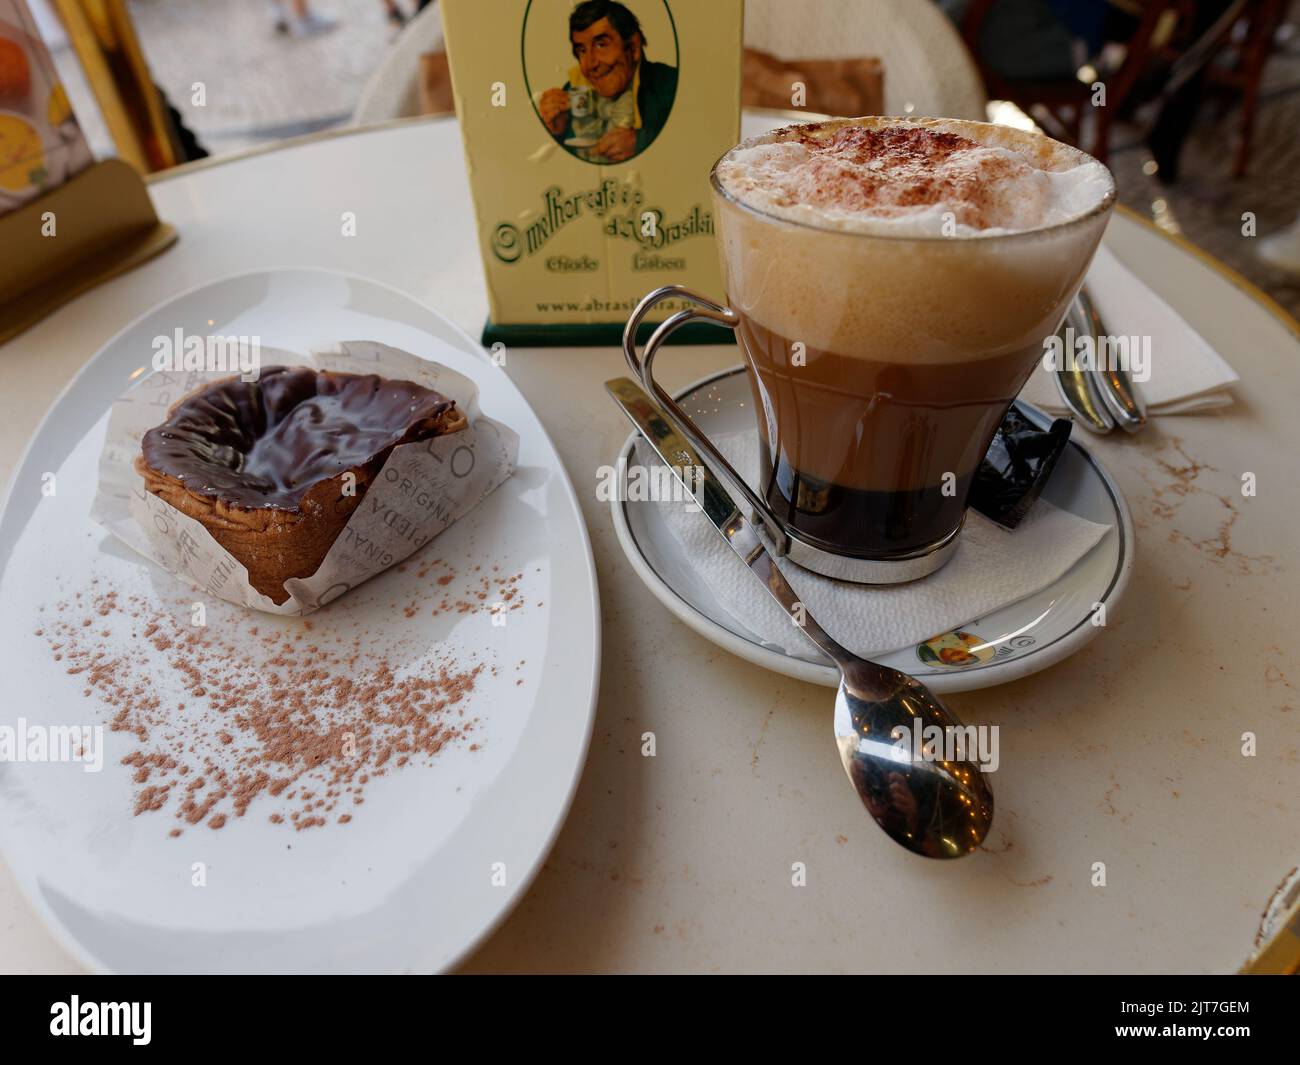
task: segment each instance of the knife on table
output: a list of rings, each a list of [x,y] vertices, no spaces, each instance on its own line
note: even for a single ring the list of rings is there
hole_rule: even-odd
[[[1136,433],[1145,426],[1147,418],[1145,409],[1138,397],[1127,370],[1119,366],[1111,367],[1099,365],[1089,376],[1096,385],[1103,405],[1115,424],[1127,432]],[[1080,312],[1094,338],[1096,351],[1101,352],[1101,339],[1107,335],[1099,314],[1085,286],[1081,288],[1076,300]]]

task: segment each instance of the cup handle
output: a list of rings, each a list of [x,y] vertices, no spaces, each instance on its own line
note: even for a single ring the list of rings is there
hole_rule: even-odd
[[[768,548],[781,557],[788,553],[790,541],[776,516],[663,388],[653,379],[652,368],[654,357],[668,336],[680,326],[693,320],[704,320],[734,330],[740,322],[734,311],[680,285],[668,285],[655,290],[641,300],[628,319],[623,336],[623,351],[633,375],[661,406],[666,417],[698,451],[707,457],[733,490],[741,495],[751,507],[751,520],[767,534]],[[646,315],[659,301],[672,297],[698,305],[679,310],[658,325],[644,346],[643,354],[638,356],[635,345],[637,330]]]

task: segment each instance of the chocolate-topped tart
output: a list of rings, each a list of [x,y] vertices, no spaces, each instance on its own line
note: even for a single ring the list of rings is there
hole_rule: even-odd
[[[149,492],[203,524],[217,542],[247,568],[251,586],[280,605],[289,599],[283,581],[314,574],[395,446],[461,431],[469,424],[449,397],[411,382],[366,375],[277,366],[264,369],[253,383],[234,377],[210,383],[178,401],[162,424],[145,433],[136,466]]]

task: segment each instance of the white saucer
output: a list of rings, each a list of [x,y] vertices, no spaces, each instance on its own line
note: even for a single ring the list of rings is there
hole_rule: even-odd
[[[1106,536],[1056,582],[1034,594],[920,644],[901,645],[877,660],[921,678],[936,692],[953,692],[982,688],[1012,681],[1053,665],[1084,646],[1100,629],[1089,622],[1096,603],[1104,603],[1109,617],[1127,585],[1133,565],[1135,538],[1130,511],[1113,477],[1087,448],[1073,438],[1042,496],[1056,506],[1094,522],[1113,525],[1116,535]],[[627,493],[620,490],[611,505],[616,532],[631,565],[654,595],[686,624],[722,648],[765,668],[799,679],[831,686],[839,685],[839,672],[810,644],[796,656],[770,647],[719,601],[692,566],[653,502],[621,502]],[[753,427],[751,397],[742,366],[692,384],[674,397],[706,435],[716,436]],[[978,646],[977,661],[950,665],[938,659],[937,648]],[[620,451],[621,469],[635,461],[631,452],[638,436],[633,432]],[[1021,410],[1039,425],[1050,425],[1051,417],[1021,402]]]

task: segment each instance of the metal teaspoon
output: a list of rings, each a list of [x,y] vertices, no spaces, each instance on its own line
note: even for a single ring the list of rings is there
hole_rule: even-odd
[[[943,758],[942,748],[933,758],[923,756],[921,737],[953,735],[964,726],[922,682],[898,670],[855,656],[828,635],[807,610],[776,565],[751,522],[739,510],[729,492],[643,390],[627,377],[606,382],[607,390],[648,443],[698,503],[726,541],[807,637],[837,664],[841,674],[833,721],[836,741],[845,770],[871,816],[892,840],[913,852],[931,858],[957,858],[973,852],[988,834],[993,814],[993,795],[986,777],[975,761]],[[682,474],[687,467],[694,469],[689,482]]]

